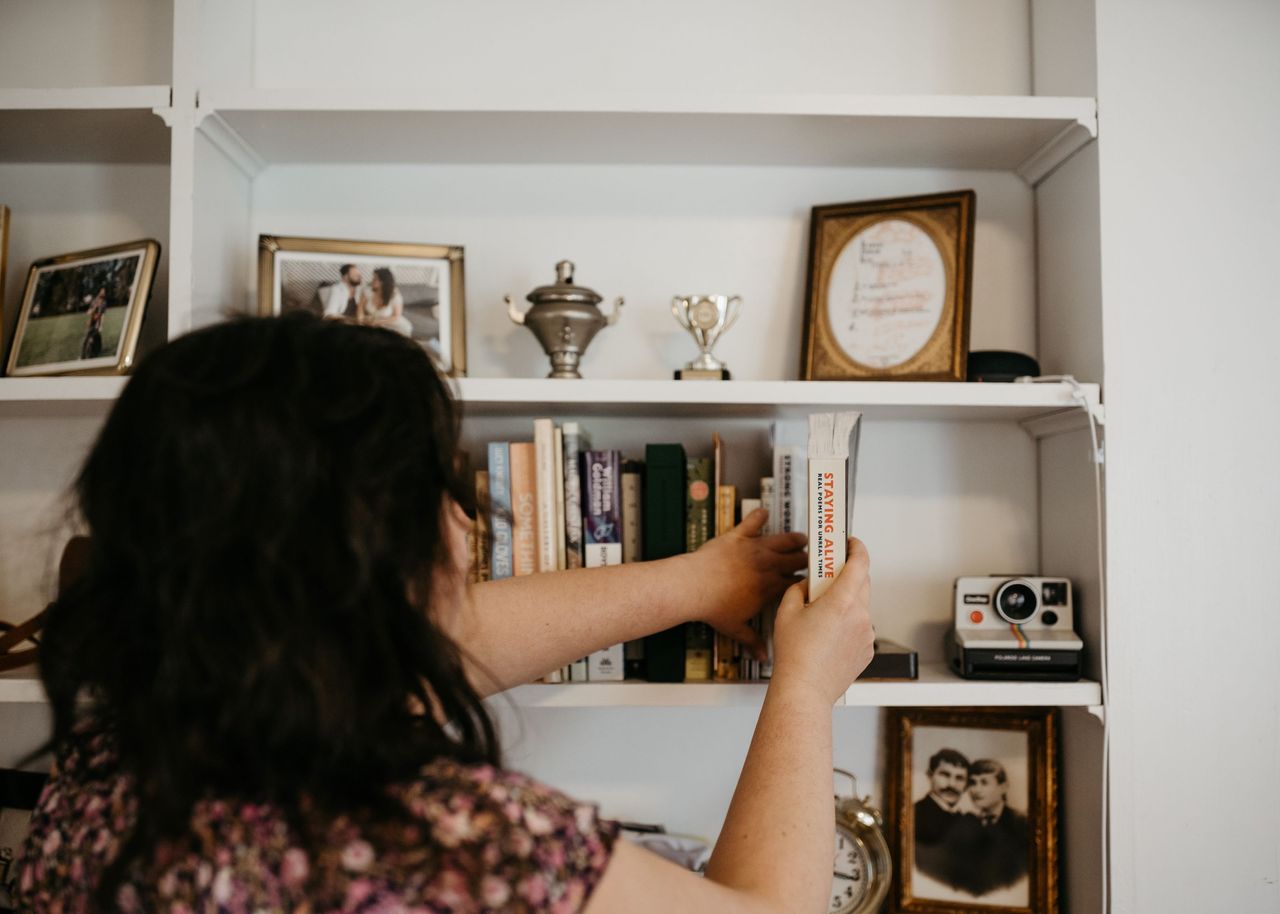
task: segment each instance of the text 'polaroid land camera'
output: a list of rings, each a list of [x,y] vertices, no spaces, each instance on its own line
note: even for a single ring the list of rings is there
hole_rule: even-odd
[[[957,578],[954,589],[954,627],[947,637],[948,653],[953,670],[967,679],[984,679],[1077,681],[1081,676],[1083,643],[1074,630],[1073,599],[1070,581],[1063,578],[988,576]]]

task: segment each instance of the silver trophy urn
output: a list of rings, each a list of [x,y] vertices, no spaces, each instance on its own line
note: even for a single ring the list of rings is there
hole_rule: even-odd
[[[713,357],[711,351],[718,339],[731,327],[738,317],[742,300],[740,296],[708,295],[693,296],[675,296],[672,301],[672,312],[677,321],[692,334],[701,351],[699,356],[674,374],[677,380],[728,380],[730,376],[727,366]]]
[[[574,264],[564,259],[556,264],[557,281],[553,284],[538,287],[525,296],[532,306],[527,312],[519,312],[510,295],[504,298],[511,321],[530,328],[551,360],[550,378],[582,378],[578,366],[587,346],[599,330],[617,322],[624,302],[622,296],[615,300],[612,313],[606,316],[597,307],[603,297],[591,289],[577,285],[573,282]]]

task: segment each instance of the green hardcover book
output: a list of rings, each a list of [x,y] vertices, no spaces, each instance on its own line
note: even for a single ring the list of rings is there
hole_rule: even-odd
[[[686,475],[686,552],[696,552],[712,536],[715,492],[713,487],[714,475],[713,461],[708,458],[688,459]],[[684,680],[690,682],[712,680],[712,660],[714,632],[707,624],[694,622],[685,625],[685,645]]]
[[[644,559],[653,560],[681,554],[686,551],[686,458],[683,446],[679,444],[651,444],[646,447],[646,476],[643,494],[644,514],[642,534]],[[645,640],[645,656],[647,675],[651,682],[682,682],[684,677],[685,655],[685,640],[684,625],[648,636]]]

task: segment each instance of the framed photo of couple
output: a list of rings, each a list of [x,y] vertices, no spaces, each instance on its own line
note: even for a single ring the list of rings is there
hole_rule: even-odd
[[[466,364],[463,247],[451,245],[356,241],[263,235],[259,237],[258,313],[267,315],[306,310],[323,317],[382,327],[413,339],[433,356],[443,373],[454,376],[465,375]]]
[[[906,914],[1059,914],[1057,710],[1020,708],[971,709],[922,709],[894,708],[887,711],[889,840],[896,863],[888,911]]]

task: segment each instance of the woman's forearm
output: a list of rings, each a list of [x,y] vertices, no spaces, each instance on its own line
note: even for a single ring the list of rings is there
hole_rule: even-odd
[[[475,584],[470,589],[471,604],[458,618],[455,639],[462,646],[474,686],[484,695],[535,679],[553,669],[577,660],[598,649],[660,631],[692,618],[699,591],[691,580],[697,574],[692,555],[683,555],[655,561],[533,575]]]
[[[834,856],[834,807],[831,794],[832,735],[831,703],[824,695],[802,683],[775,679],[769,687],[744,766],[720,835],[706,871],[707,878],[772,902],[775,910],[803,912],[824,910],[831,878],[830,865]]]

